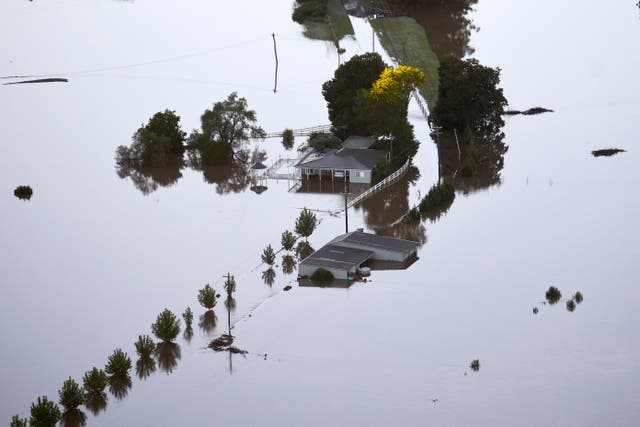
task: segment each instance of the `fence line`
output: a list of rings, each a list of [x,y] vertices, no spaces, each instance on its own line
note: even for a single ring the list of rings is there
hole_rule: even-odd
[[[331,123],[326,125],[320,125],[312,127],[302,128],[292,130],[294,136],[307,136],[313,133],[318,132],[324,133],[330,131],[332,127]],[[278,132],[274,132],[266,134],[265,138],[269,138],[282,137],[284,131],[280,131]]]

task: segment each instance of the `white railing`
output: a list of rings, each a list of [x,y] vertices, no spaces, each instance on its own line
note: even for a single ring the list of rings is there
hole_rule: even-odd
[[[402,167],[378,183],[374,186],[368,189],[347,203],[347,208],[349,208],[371,196],[379,191],[396,182],[408,169],[412,160],[409,158]],[[341,209],[336,212],[338,213],[344,211],[344,209]]]

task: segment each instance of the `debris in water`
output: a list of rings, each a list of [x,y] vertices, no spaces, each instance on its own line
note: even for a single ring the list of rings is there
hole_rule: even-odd
[[[232,335],[224,334],[219,337],[213,340],[208,346],[215,351],[225,351],[230,347],[234,340]]]
[[[69,80],[65,78],[45,78],[43,79],[25,80],[21,81],[5,83],[2,84],[5,85],[26,84],[35,83],[42,83],[63,82],[68,82]]]
[[[555,287],[551,286],[547,291],[545,296],[550,305],[556,304],[559,301],[562,296],[562,295],[559,289]]]
[[[239,354],[244,355],[248,354],[248,351],[239,349],[238,348],[234,346],[231,346],[226,349],[226,350],[233,354]]]
[[[288,291],[292,289],[292,286],[290,285],[288,285],[283,288],[284,291]]]
[[[553,112],[553,110],[540,107],[534,107],[523,111],[517,110],[508,110],[504,112],[504,115],[535,115],[544,113],[549,112]]]
[[[594,157],[608,156],[612,156],[619,153],[623,152],[627,151],[626,150],[615,148],[606,148],[608,149],[604,149],[594,150],[591,152]]]
[[[537,307],[534,307],[533,310],[533,314],[538,314],[539,311]]]
[[[480,367],[479,359],[476,359],[472,361],[470,365],[471,369],[476,372],[479,371]]]
[[[30,200],[33,194],[33,191],[31,187],[27,185],[28,186],[19,185],[14,191],[14,196],[22,200]]]
[[[572,300],[568,300],[566,303],[566,307],[569,312],[573,312],[575,309],[576,305],[574,301]]]
[[[582,293],[578,291],[574,296],[573,298],[576,303],[579,304],[583,301],[583,297]]]

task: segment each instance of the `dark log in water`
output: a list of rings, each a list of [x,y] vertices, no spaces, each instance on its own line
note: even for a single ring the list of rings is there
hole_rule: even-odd
[[[45,79],[40,79],[28,80],[13,82],[7,83],[3,83],[3,85],[27,84],[32,83],[42,83],[63,82],[68,82],[68,79],[64,78],[43,78]]]
[[[508,110],[504,112],[504,115],[535,115],[547,112],[553,112],[553,110],[540,107],[534,107],[527,110],[522,111],[518,110]]]
[[[594,157],[607,156],[612,156],[619,153],[624,152],[625,152],[625,150],[616,148],[606,148],[608,149],[603,149],[595,150],[591,152]]]

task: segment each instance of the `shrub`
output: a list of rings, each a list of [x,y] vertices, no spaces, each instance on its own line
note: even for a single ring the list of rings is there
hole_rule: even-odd
[[[574,311],[576,307],[576,303],[572,300],[568,300],[566,303],[566,307],[569,312],[573,312]]]
[[[65,411],[70,411],[75,409],[84,403],[84,390],[79,386],[77,382],[70,377],[66,380],[65,380],[62,387],[59,391],[59,403],[64,407]]]
[[[135,345],[136,351],[140,358],[149,358],[156,346],[152,339],[149,335],[140,335]]]
[[[269,244],[264,250],[262,256],[261,254],[261,258],[262,262],[270,266],[274,265],[275,259],[275,253],[271,245]]]
[[[287,230],[286,231],[282,233],[281,242],[282,247],[287,251],[291,251],[293,248],[297,239],[295,235],[291,232]]]
[[[534,307],[533,310],[533,314],[538,314],[539,310],[537,307]]]
[[[18,414],[16,414],[11,418],[10,427],[27,427],[27,419],[25,418],[20,418]]]
[[[105,367],[105,371],[109,376],[114,377],[124,377],[128,375],[128,371],[131,369],[132,365],[131,359],[129,357],[124,351],[120,349],[115,349],[113,354],[108,357],[108,361]]]
[[[312,275],[311,274],[311,278],[313,281],[324,282],[329,282],[334,280],[334,275],[328,270],[321,267],[321,268],[316,269]]]
[[[84,374],[83,381],[83,385],[85,392],[85,394],[90,396],[101,395],[104,391],[107,385],[107,376],[105,372],[94,367],[92,370],[88,371]]]
[[[311,1],[307,1],[297,5],[292,14],[292,20],[300,24],[302,24],[306,19],[313,20],[320,20],[326,16],[326,6],[322,3]]]
[[[22,186],[22,185],[15,188],[14,192],[14,196],[20,199],[24,200],[28,200],[32,197],[33,191],[31,187],[27,185],[28,186]]]
[[[583,301],[583,297],[582,293],[578,291],[574,296],[573,298],[577,304],[579,304]]]
[[[55,427],[61,417],[61,413],[58,405],[48,399],[45,395],[37,398],[37,403],[32,403],[30,411],[31,415],[29,421],[29,425],[32,427]]]
[[[180,323],[178,318],[170,310],[164,309],[157,317],[156,322],[151,325],[152,331],[156,337],[166,342],[169,342],[176,338],[180,331]]]
[[[556,303],[561,299],[562,295],[559,289],[555,287],[552,286],[547,290],[545,295],[548,302],[552,305]]]
[[[446,203],[453,201],[455,197],[455,188],[453,183],[450,179],[445,179],[439,184],[432,186],[428,193],[419,204],[419,210],[422,212],[426,212],[432,209],[436,209]]]
[[[470,366],[473,371],[479,371],[480,367],[480,363],[478,359],[476,359],[471,362]]]
[[[291,150],[293,147],[295,142],[295,138],[293,132],[293,130],[289,129],[285,129],[282,134],[282,145],[286,148],[284,149]]]
[[[190,308],[191,307],[187,307],[183,313],[182,315],[183,319],[185,322],[186,328],[190,328],[192,324],[194,315]]]
[[[216,293],[214,289],[208,284],[206,284],[205,287],[198,292],[198,300],[200,304],[204,307],[208,309],[212,309],[217,304],[216,297]]]

